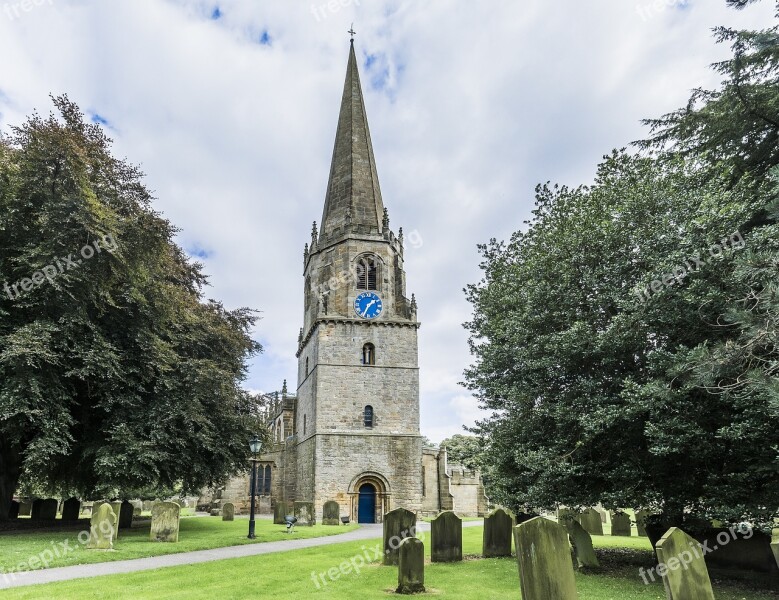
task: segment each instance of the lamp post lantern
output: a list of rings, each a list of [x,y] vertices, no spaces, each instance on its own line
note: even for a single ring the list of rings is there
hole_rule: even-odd
[[[248,539],[255,539],[255,504],[256,482],[256,466],[260,452],[262,447],[262,443],[256,434],[250,442],[250,449],[252,453],[252,468],[250,482],[250,492],[251,498],[250,515]]]

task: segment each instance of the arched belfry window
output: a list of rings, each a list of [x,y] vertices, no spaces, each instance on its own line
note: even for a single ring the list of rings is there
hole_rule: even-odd
[[[357,288],[364,290],[377,290],[377,273],[378,269],[377,258],[370,256],[364,256],[359,259],[356,266],[357,276]]]
[[[371,343],[367,343],[363,346],[362,359],[362,365],[376,365],[376,355],[375,346]]]
[[[372,428],[374,425],[374,413],[372,405],[366,405],[364,409],[364,426],[367,428]]]

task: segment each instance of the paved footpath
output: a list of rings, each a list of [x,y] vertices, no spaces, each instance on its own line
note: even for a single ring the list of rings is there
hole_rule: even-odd
[[[212,549],[128,560],[71,566],[0,575],[0,589],[4,589],[64,581],[68,580],[126,573],[229,559],[302,549],[355,541],[380,538],[382,534],[382,524],[375,525],[363,525],[358,529],[342,534],[330,536],[304,539],[294,539]],[[429,531],[430,527],[429,523],[418,523],[419,531]],[[482,521],[463,522],[463,527],[482,525]]]

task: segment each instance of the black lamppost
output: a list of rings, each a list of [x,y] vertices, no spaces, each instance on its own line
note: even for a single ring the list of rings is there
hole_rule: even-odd
[[[250,513],[249,530],[248,539],[256,539],[255,530],[255,504],[256,482],[256,466],[262,446],[261,440],[255,435],[250,442],[250,447],[252,454],[252,461],[251,484],[251,502]]]

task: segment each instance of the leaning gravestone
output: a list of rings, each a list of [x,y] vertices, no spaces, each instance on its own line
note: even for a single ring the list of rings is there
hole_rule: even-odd
[[[398,550],[398,586],[395,593],[404,594],[411,594],[425,592],[424,581],[424,545],[422,541],[415,537],[409,537],[403,539],[400,543]]]
[[[233,503],[227,502],[222,507],[222,521],[234,521],[235,511],[235,507]]]
[[[118,525],[119,529],[130,529],[132,526],[133,515],[134,511],[134,507],[132,503],[125,500],[120,504],[119,520]]]
[[[80,515],[81,503],[78,498],[70,498],[64,501],[63,505],[62,516],[62,521],[74,521],[79,519]]]
[[[323,510],[323,525],[340,525],[340,507],[337,501],[332,500],[324,503]]]
[[[511,549],[513,520],[510,514],[500,507],[491,512],[488,516],[484,518],[483,541],[483,555],[485,558],[496,557],[511,556]]]
[[[629,514],[619,511],[611,513],[611,536],[622,536],[629,537],[632,535],[631,526],[631,520]]]
[[[55,499],[51,499],[42,500],[39,511],[39,520],[52,520],[56,519],[59,502]]]
[[[14,520],[18,518],[20,509],[20,503],[12,500],[9,510],[8,519]]]
[[[180,520],[180,505],[174,502],[159,502],[154,505],[152,509],[152,516],[150,538],[152,541],[178,543]]]
[[[590,534],[584,528],[579,522],[573,519],[566,519],[562,524],[567,531],[579,568],[583,567],[596,568],[600,566],[594,550]],[[598,519],[600,522],[600,517],[598,514]]]
[[[521,594],[523,600],[576,600],[577,596],[574,572],[566,530],[563,526],[543,517],[538,517],[514,527],[514,533],[519,571]]]
[[[102,503],[93,513],[90,522],[90,536],[86,546],[87,549],[109,550],[113,549],[114,535],[116,528],[117,517],[109,503]]]
[[[301,525],[314,526],[316,523],[314,506],[313,502],[302,501],[298,502],[294,502],[294,515],[298,520],[296,525]]]
[[[111,502],[110,504],[114,512],[117,517],[116,525],[116,529],[114,533],[114,540],[118,539],[119,535],[120,522],[121,506],[122,502]]]
[[[635,518],[637,530],[637,535],[641,537],[647,537],[646,526],[646,519],[652,514],[648,511],[644,510],[635,510]]]
[[[397,565],[399,560],[398,555],[398,549],[403,539],[415,536],[416,520],[416,514],[404,508],[398,508],[389,512],[384,515],[383,530],[383,565]]]
[[[659,563],[657,570],[663,579],[667,600],[714,600],[713,592],[702,549],[699,543],[679,528],[672,527],[666,533],[656,544],[656,551]]]
[[[453,562],[462,561],[462,520],[452,511],[444,511],[431,521],[431,562]]]
[[[591,535],[603,535],[603,525],[600,514],[594,508],[590,508],[580,514],[578,518],[579,523],[581,524],[585,531]]]

